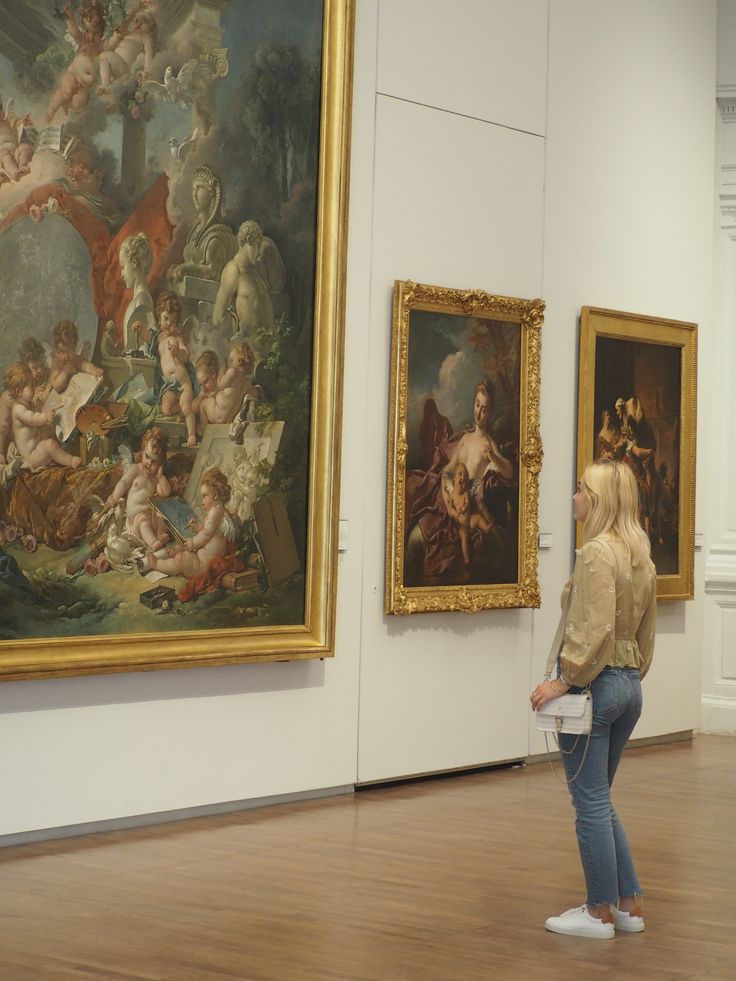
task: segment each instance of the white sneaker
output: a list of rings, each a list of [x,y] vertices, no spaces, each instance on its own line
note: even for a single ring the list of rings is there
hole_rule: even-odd
[[[643,917],[635,915],[625,911],[619,910],[616,906],[612,907],[614,919],[614,926],[617,931],[633,933],[643,932],[645,929],[645,923]]]
[[[586,906],[570,909],[559,916],[548,918],[545,923],[545,928],[554,933],[599,939],[613,939],[615,935],[614,922],[607,923],[589,914]]]

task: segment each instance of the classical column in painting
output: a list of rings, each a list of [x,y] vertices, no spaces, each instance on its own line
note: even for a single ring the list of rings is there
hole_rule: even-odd
[[[222,47],[223,30],[221,26],[221,15],[231,0],[196,0],[187,26],[202,40],[202,52],[199,57],[200,63],[205,71],[202,76],[204,80],[200,97],[194,100],[192,107],[193,117],[193,129],[198,129],[205,134],[208,130],[213,113],[218,81],[228,75],[229,67],[227,56],[227,49]]]
[[[145,186],[146,149],[147,143],[147,123],[143,117],[134,118],[127,112],[124,117],[121,162],[121,182],[126,192],[131,194]]]

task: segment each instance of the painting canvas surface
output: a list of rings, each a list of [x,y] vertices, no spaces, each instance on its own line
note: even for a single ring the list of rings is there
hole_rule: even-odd
[[[625,460],[636,477],[640,503],[640,519],[650,539],[653,560],[660,575],[675,574],[678,569],[679,535],[680,428],[681,406],[680,382],[682,353],[680,348],[614,338],[599,337],[596,342],[594,443],[597,457]]]
[[[520,324],[419,310],[410,314],[407,419],[406,537],[404,583],[409,586],[512,583],[518,576],[518,481]],[[468,513],[467,523],[458,514],[458,509]]]
[[[694,553],[697,362],[697,324],[646,315],[584,306],[581,311],[580,364],[578,403],[578,474],[596,458],[619,461],[633,472],[638,492],[638,517],[651,545],[651,554],[657,570],[657,600],[690,600],[694,594]],[[578,547],[582,539],[582,527],[578,526]]]
[[[315,295],[326,11],[321,0],[71,0],[70,6],[31,0],[5,5],[0,32],[0,389],[0,659],[17,642],[174,634],[281,627],[304,623],[305,609],[315,324]],[[253,508],[276,494],[291,541],[289,575],[254,594],[246,622],[238,596],[222,586],[223,575],[262,567],[254,535]],[[177,559],[177,541],[142,516],[136,500],[156,496],[185,500],[203,523],[211,506],[237,517],[232,537],[217,531],[193,557]],[[165,611],[146,607],[139,596],[150,585],[125,562],[112,567],[106,556],[112,540],[119,550],[128,537],[144,554],[163,546],[173,552],[166,582],[180,598]],[[125,399],[125,420],[81,454],[74,413],[91,398],[102,405]],[[31,437],[50,440],[31,462],[12,409],[20,400],[29,412],[57,411],[56,440],[69,454],[60,462],[53,438],[34,421]],[[65,573],[69,558],[89,548],[89,558],[73,576]],[[61,342],[60,322],[72,323],[73,342]],[[215,470],[210,496],[203,494],[203,477]]]

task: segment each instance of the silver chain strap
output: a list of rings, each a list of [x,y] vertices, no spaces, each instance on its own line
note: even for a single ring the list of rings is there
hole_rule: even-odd
[[[591,730],[587,734],[587,739],[582,758],[577,770],[572,779],[568,779],[565,773],[565,781],[568,786],[572,785],[577,779],[581,772],[586,761],[590,745],[590,741],[592,736],[592,726],[593,722],[591,718]],[[578,734],[574,744],[571,749],[566,751],[560,747],[557,732],[553,736],[558,750],[561,755],[570,756],[574,753],[577,748],[580,739],[583,734]],[[550,752],[548,741],[548,735],[545,730],[544,735],[547,754],[549,764],[556,778],[561,782],[553,763]],[[585,689],[592,696],[589,687]]]

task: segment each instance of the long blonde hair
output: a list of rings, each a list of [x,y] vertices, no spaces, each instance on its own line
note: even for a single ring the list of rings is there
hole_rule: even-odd
[[[582,537],[584,543],[605,534],[612,534],[618,537],[627,549],[632,565],[637,565],[650,556],[650,541],[639,520],[639,497],[637,483],[629,466],[617,460],[599,460],[587,466],[581,479],[580,487],[589,504],[588,514],[583,525]]]

